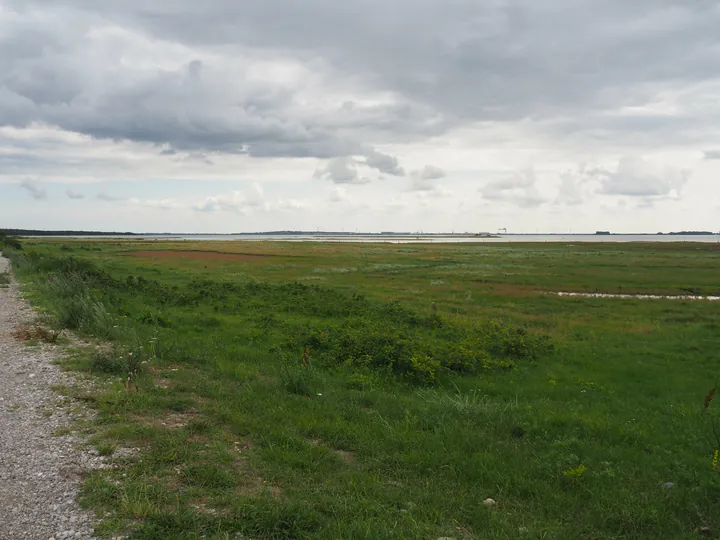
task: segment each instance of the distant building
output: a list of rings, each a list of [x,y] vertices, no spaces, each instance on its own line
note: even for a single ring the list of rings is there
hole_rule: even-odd
[[[608,231],[596,231],[595,235],[609,235],[612,234]]]

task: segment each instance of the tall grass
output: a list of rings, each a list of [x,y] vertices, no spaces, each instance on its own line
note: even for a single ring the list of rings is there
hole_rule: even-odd
[[[17,272],[27,275],[33,275],[38,283],[38,291],[47,298],[50,311],[58,327],[76,331],[102,339],[115,340],[120,334],[118,321],[109,311],[105,304],[93,290],[99,283],[98,277],[103,275],[87,264],[70,259],[58,259],[41,257],[33,253],[25,254],[12,249],[7,253]]]
[[[115,339],[118,334],[118,325],[115,317],[111,315],[103,302],[94,297],[84,276],[75,272],[68,273],[56,273],[48,276],[40,289],[52,300],[50,309],[61,327],[82,332],[103,339]]]

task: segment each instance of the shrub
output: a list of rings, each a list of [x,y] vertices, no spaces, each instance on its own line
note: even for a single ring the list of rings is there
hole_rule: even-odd
[[[287,344],[290,348],[307,347],[319,353],[326,362],[362,368],[368,368],[388,372],[412,382],[426,385],[435,383],[439,375],[444,371],[460,373],[476,373],[491,369],[506,369],[514,367],[518,361],[533,361],[549,351],[553,346],[547,337],[534,334],[522,328],[510,327],[495,321],[476,323],[459,320],[440,320],[433,330],[424,325],[403,324],[382,317],[383,313],[394,318],[398,308],[392,307],[380,312],[373,319],[363,318],[352,318],[337,326],[326,326],[321,329],[308,327],[301,331],[296,339],[290,339]]]
[[[0,249],[6,248],[10,248],[15,250],[22,251],[23,248],[21,243],[18,239],[14,237],[10,237],[0,233]]]
[[[235,283],[195,279],[186,286],[168,285],[139,276],[130,276],[122,281],[116,280],[89,262],[69,257],[53,257],[30,253],[13,252],[14,263],[25,271],[48,275],[44,288],[59,322],[63,327],[80,330],[105,339],[118,335],[121,331],[106,306],[118,306],[117,311],[130,327],[154,326],[156,337],[162,328],[176,325],[164,315],[169,306],[192,312],[192,324],[199,334],[223,326],[223,319],[208,315],[204,307],[212,307],[215,312],[249,315],[248,335],[271,342],[279,337],[283,340],[281,350],[295,354],[307,347],[322,365],[344,366],[361,373],[389,374],[417,384],[432,385],[445,373],[478,373],[493,369],[513,369],[518,363],[535,361],[553,349],[549,337],[493,320],[479,321],[440,316],[435,309],[430,315],[413,311],[396,302],[373,302],[361,296],[299,283],[273,284],[259,282]],[[283,377],[286,388],[293,393],[311,395],[312,374],[297,368],[284,368]],[[158,342],[151,343],[154,357],[171,355],[196,360],[212,353],[203,347],[189,353],[185,350],[163,347]],[[127,307],[128,293],[142,298],[144,306],[136,312]],[[304,315],[309,322],[299,325],[297,315]]]

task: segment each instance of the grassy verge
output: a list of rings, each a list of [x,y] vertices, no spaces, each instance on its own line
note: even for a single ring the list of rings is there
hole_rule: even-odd
[[[470,283],[501,282],[520,267],[544,267],[558,252],[507,248],[496,261],[465,261],[466,246],[424,248],[418,253],[379,252],[375,245],[356,249],[357,264],[330,260],[329,254],[274,253],[267,280],[259,280],[253,253],[217,268],[196,257],[173,266],[126,256],[135,244],[41,244],[28,254],[12,253],[13,262],[36,302],[51,314],[56,324],[111,344],[75,353],[68,365],[105,379],[109,390],[81,396],[100,411],[94,442],[102,454],[115,455],[120,468],[93,473],[86,481],[81,501],[105,516],[101,533],[129,532],[140,538],[231,538],[241,534],[261,538],[691,538],[720,528],[720,475],[712,470],[711,408],[703,414],[703,400],[715,376],[720,314],[710,304],[564,299],[510,290],[479,290]],[[303,268],[321,268],[311,276],[332,276],[328,286],[289,276]],[[610,274],[622,277],[623,258],[615,258],[616,265],[596,275],[599,284]],[[717,290],[718,281],[693,281],[694,288]],[[585,247],[567,253],[597,264]],[[673,278],[658,273],[655,288],[666,289]],[[710,251],[696,265],[700,270],[716,259]],[[428,295],[407,294],[423,280]],[[658,258],[644,246],[633,257]],[[456,285],[467,273],[467,291]],[[273,244],[255,248],[272,252]],[[83,256],[69,259],[68,250]]]

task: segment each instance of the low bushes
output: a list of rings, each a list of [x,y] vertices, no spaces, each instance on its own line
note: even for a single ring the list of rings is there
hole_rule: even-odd
[[[18,239],[14,237],[8,236],[0,232],[0,249],[9,248],[20,251],[23,249],[21,243]]]
[[[209,280],[193,281],[183,286],[170,286],[141,277],[129,277],[121,282],[88,262],[76,259],[17,253],[11,256],[21,271],[36,272],[44,278],[41,288],[59,325],[104,339],[120,337],[119,320],[123,322],[127,336],[144,326],[173,331],[184,327],[212,346],[208,350],[223,351],[223,317],[243,317],[247,339],[264,343],[268,349],[291,357],[306,349],[324,367],[345,366],[364,374],[371,370],[422,385],[434,384],[443,373],[478,373],[494,369],[512,369],[519,362],[534,361],[552,349],[549,338],[493,320],[478,322],[460,318],[444,317],[435,312],[424,314],[410,310],[396,302],[372,302],[359,295],[296,283],[279,284],[218,282]],[[294,393],[305,394],[310,386],[304,378],[288,372],[285,383]]]
[[[553,349],[548,337],[531,333],[522,328],[511,327],[496,321],[477,323],[449,319],[440,321],[439,327],[431,330],[419,325],[392,323],[377,313],[375,318],[352,318],[338,325],[304,328],[286,345],[295,348],[307,347],[327,363],[344,365],[381,370],[416,383],[432,384],[443,371],[463,373],[478,373],[485,370],[514,367],[518,361],[532,361]]]

